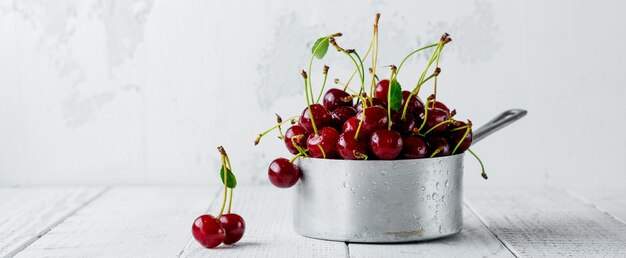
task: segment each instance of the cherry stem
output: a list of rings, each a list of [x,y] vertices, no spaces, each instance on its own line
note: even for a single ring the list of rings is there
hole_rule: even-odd
[[[351,81],[356,74],[359,70],[358,67],[352,74],[349,78],[345,85],[344,86],[343,90],[346,91]],[[374,38],[373,37],[369,47],[368,48],[363,58],[364,59],[366,59],[368,56],[372,48],[374,42]],[[362,66],[363,66],[362,62],[361,65]]]
[[[362,63],[362,60],[356,51],[352,49],[348,50],[346,50],[337,44],[335,39],[331,37],[330,40],[330,44],[334,46],[337,51],[345,54],[351,59],[355,66],[358,71],[361,82],[361,92],[363,91],[364,85],[364,71]],[[359,59],[359,63],[352,57],[351,53],[354,53],[357,57]]]
[[[255,145],[259,145],[257,144],[259,143],[261,138],[268,133],[277,128],[280,128],[281,125],[298,117],[300,116],[298,115],[294,116],[293,116],[288,119],[278,123],[272,127],[258,135],[258,136],[255,140]],[[282,134],[282,132],[280,132],[281,137],[285,137]]]
[[[421,125],[420,126],[417,131],[418,135],[421,130],[422,130],[426,123],[428,116],[428,105],[432,99],[430,95],[427,99],[426,103],[424,107],[424,118]],[[407,103],[410,98],[410,94],[408,99],[407,97]],[[405,110],[406,112],[406,109]]]
[[[318,145],[318,147],[322,153],[323,157],[323,159],[326,159],[326,155],[324,150],[322,146],[320,145],[322,144]]]
[[[308,83],[307,78],[308,78],[307,74],[303,69],[301,74],[302,74],[304,81],[305,88],[305,92],[307,104],[307,108],[314,132],[315,135],[318,135],[318,132],[314,119],[311,109],[311,105],[309,99],[309,91],[307,91],[308,85]]]
[[[438,43],[435,43],[415,50],[406,56],[401,62],[397,69],[398,73],[405,62],[408,58],[417,53],[423,50],[437,46],[438,46]],[[397,77],[397,74],[396,75]],[[394,78],[395,80],[395,77]]]
[[[233,198],[233,188],[230,188],[230,195],[228,207],[228,213],[232,212],[231,211],[232,202]],[[225,159],[228,166],[228,171],[229,169],[232,173],[232,169],[231,164],[229,158],[225,153],[224,155]],[[224,175],[225,177],[225,186],[227,181],[228,180],[226,175]]]
[[[293,164],[293,163],[297,158],[302,156],[303,154],[304,153],[299,153],[297,154],[288,161]]]
[[[480,164],[482,171],[481,175],[485,180],[489,178],[488,177],[485,171],[485,169],[483,163],[479,157],[470,149],[467,150],[477,159]]]
[[[444,125],[444,124],[448,124],[453,122],[456,120],[452,119],[448,119],[448,120],[443,121],[439,123],[433,127],[431,128],[423,134],[420,136],[425,136],[429,133],[431,132],[438,127]]]
[[[464,127],[466,127],[466,131],[461,139],[456,145],[451,154],[452,155],[454,155],[455,154],[457,150],[468,135],[471,130],[471,123]]]
[[[225,206],[227,198],[227,179],[228,181],[226,163],[224,154],[223,149],[220,145],[218,148],[219,149],[221,154],[222,168],[222,176],[224,179],[224,196],[220,211],[216,219],[218,222],[221,217],[223,213]]]
[[[310,59],[308,70],[308,74],[311,74],[311,70],[313,61],[315,56],[315,54],[325,40],[330,40],[331,37],[336,36],[341,36],[341,33],[336,33],[325,37],[315,48],[312,53],[312,55]],[[312,82],[310,76],[308,79],[310,95],[311,101],[313,101],[313,96],[314,98],[312,87]]]
[[[443,147],[438,147],[430,156],[430,158],[434,157],[436,155],[441,152],[441,148]]]
[[[361,153],[360,153],[355,150],[353,150],[353,154],[356,158],[364,160],[367,160],[368,159],[368,155]]]
[[[294,136],[290,139],[291,141],[293,146],[298,150],[299,154],[301,154],[305,156],[307,156],[306,152],[308,151],[301,146],[295,142],[295,140],[301,137],[304,137],[304,135],[302,134],[299,135]]]
[[[387,95],[387,106],[388,126],[388,130],[391,130],[392,125],[391,114],[391,90],[393,83],[391,80],[389,83]],[[392,73],[390,77],[394,77],[396,75],[397,69],[394,65],[391,65],[391,67]]]
[[[325,83],[326,85],[328,75],[328,71],[329,67],[325,65],[323,69],[324,78],[322,87],[316,100],[315,103],[319,103],[319,101],[322,95],[325,88]]]
[[[408,109],[409,101],[410,100],[412,96],[417,96],[417,93],[414,93],[414,91],[412,91],[407,98],[407,100],[403,108],[403,112],[401,118],[403,120],[407,119],[406,118],[406,114]],[[425,83],[432,78],[436,76],[434,72],[433,74],[426,78],[426,79],[417,85],[418,89]]]
[[[375,17],[374,27],[373,30],[373,34],[375,41],[375,48],[372,55],[372,74],[376,74],[377,63],[379,48],[379,47],[378,25],[380,17],[380,13],[377,13]],[[372,78],[370,88],[370,99],[372,99],[375,86],[375,78],[373,75]]]

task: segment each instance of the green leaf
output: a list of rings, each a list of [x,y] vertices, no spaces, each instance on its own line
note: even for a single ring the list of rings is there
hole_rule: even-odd
[[[235,188],[237,184],[237,182],[236,178],[230,169],[226,168],[227,172],[226,173],[227,178],[227,182],[226,186],[229,188]],[[222,168],[220,170],[220,175],[223,183],[224,185],[224,166],[222,166]]]
[[[400,109],[402,100],[402,88],[400,84],[394,79],[390,84],[389,93],[389,105],[392,110],[397,111]]]
[[[329,38],[327,37],[323,37],[316,40],[312,48],[312,52],[315,57],[319,59],[323,58],[327,52],[329,47]]]

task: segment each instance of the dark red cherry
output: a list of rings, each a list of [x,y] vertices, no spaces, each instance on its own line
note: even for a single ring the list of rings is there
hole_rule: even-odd
[[[288,188],[296,184],[301,175],[299,168],[293,164],[288,160],[284,158],[277,158],[271,163],[268,169],[268,176],[271,183],[275,186],[281,188]]]
[[[445,110],[437,108],[433,108],[428,110],[426,124],[425,123],[426,130],[420,131],[423,133],[439,124],[440,123],[449,119],[449,115]],[[431,133],[440,133],[446,131],[447,127],[447,124],[443,124],[435,128]]]
[[[302,126],[298,125],[294,125],[287,130],[284,135],[284,142],[289,152],[293,154],[298,154],[299,152],[295,146],[293,144],[294,142],[303,149],[307,148],[306,147],[306,141],[308,138],[309,133],[307,133],[305,129]],[[294,138],[293,140],[291,139]]]
[[[429,108],[435,107],[443,110],[450,116],[450,110],[444,103],[437,101],[433,101],[435,102],[431,102],[431,105],[430,103]]]
[[[337,156],[337,152],[336,145],[339,138],[339,134],[337,130],[331,127],[324,127],[318,131],[318,135],[312,134],[309,137],[307,141],[307,147],[309,151],[310,156],[316,158],[324,158],[331,159]]]
[[[340,156],[344,159],[349,160],[359,159],[363,159],[367,151],[368,143],[368,139],[365,137],[361,137],[355,140],[355,131],[350,131],[340,134],[337,144],[337,151]]]
[[[380,159],[385,160],[391,160],[395,158],[399,155],[403,148],[403,141],[401,135],[397,132],[389,130],[376,130],[371,136],[369,144],[370,149],[375,156]]]
[[[351,117],[343,124],[342,128],[342,132],[345,132],[343,133],[350,131],[356,132],[356,131],[358,127],[358,121],[356,117]]]
[[[387,103],[390,81],[386,79],[383,79],[377,83],[376,88],[375,86],[374,98],[380,99],[383,103]]]
[[[331,112],[332,125],[336,128],[341,129],[341,128],[348,119],[355,116],[356,115],[356,111],[353,107],[349,106],[343,106],[338,108]]]
[[[452,149],[453,150],[460,141],[461,143],[454,154],[464,153],[470,146],[472,142],[472,132],[471,127],[466,137],[465,135],[467,128],[455,130],[453,129],[460,128],[467,125],[465,123],[460,121],[456,121],[451,124],[449,129],[448,136],[448,141]]]
[[[239,241],[243,237],[245,230],[245,222],[243,218],[237,214],[233,213],[223,214],[220,218],[220,223],[225,231],[225,237],[223,243],[227,245],[231,245]]]
[[[417,136],[409,136],[403,139],[403,151],[401,156],[406,159],[417,159],[426,157],[427,153],[427,147],[426,142]]]
[[[374,107],[369,107],[365,109],[365,111],[358,112],[356,116],[357,120],[357,125],[365,114],[365,118],[362,125],[359,133],[359,137],[363,136],[368,137],[375,131],[379,129],[383,129],[387,127],[388,121],[387,113],[384,107],[378,106],[372,106]]]
[[[331,123],[331,115],[325,107],[320,104],[310,104],[312,115],[318,129],[326,126]],[[309,115],[308,106],[302,113],[299,119],[299,124],[309,133],[313,133],[314,129]]]
[[[448,156],[450,155],[452,150],[449,143],[447,141],[444,137],[440,136],[431,136],[426,139],[427,143],[428,156],[430,157],[432,155],[436,152],[436,154],[432,157],[439,157]]]
[[[325,94],[323,98],[323,103],[324,107],[326,107],[329,112],[331,112],[340,107],[345,106],[352,106],[353,104],[352,100],[345,101],[347,100],[345,99],[351,97],[349,96],[351,95],[344,91],[339,89],[333,88],[334,89],[329,89]]]
[[[366,99],[367,103],[367,107],[379,106],[385,108],[386,108],[386,104],[380,99],[376,98],[372,98],[371,100],[368,98]],[[357,113],[358,112],[362,111],[362,104],[359,100],[359,102],[356,106]]]
[[[419,120],[423,119],[424,113],[424,105],[422,101],[416,95],[412,95],[407,108],[407,113],[411,113],[417,115],[419,119]],[[402,94],[403,98],[401,104],[402,111],[410,94],[410,91],[403,91]]]
[[[396,112],[392,117],[392,129],[400,133],[401,135],[405,136],[410,135],[413,131],[417,124],[417,122],[415,118],[411,113],[407,113],[404,120],[403,118],[402,120],[402,112]]]
[[[214,217],[208,214],[204,214],[195,219],[192,228],[192,234],[198,243],[207,248],[214,248],[220,245],[224,241],[225,237],[225,231],[221,225],[217,221]]]

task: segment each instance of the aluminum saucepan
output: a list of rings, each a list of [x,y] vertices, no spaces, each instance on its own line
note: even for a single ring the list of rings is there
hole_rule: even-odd
[[[294,228],[297,233],[303,236],[319,239],[350,242],[385,243],[419,241],[444,237],[460,232],[463,224],[463,163],[464,153],[450,156],[434,158],[382,161],[384,160],[335,160],[308,158],[300,159],[297,164],[301,168],[302,176],[297,184],[294,209]],[[503,112],[485,125],[473,131],[473,144],[489,135],[526,115],[527,111],[519,109],[514,109]]]

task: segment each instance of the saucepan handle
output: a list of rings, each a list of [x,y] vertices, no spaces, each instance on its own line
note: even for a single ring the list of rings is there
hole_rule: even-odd
[[[527,111],[522,109],[512,109],[504,112],[500,114],[490,121],[481,127],[473,131],[473,135],[472,144],[474,144],[491,134],[497,131],[519,119],[523,117],[527,114]]]

